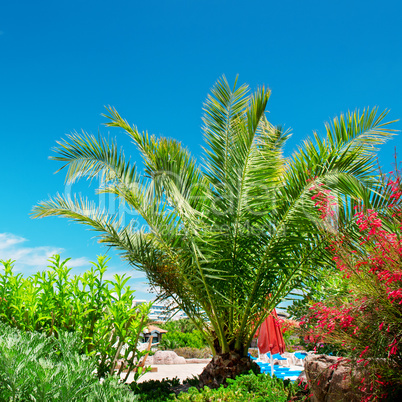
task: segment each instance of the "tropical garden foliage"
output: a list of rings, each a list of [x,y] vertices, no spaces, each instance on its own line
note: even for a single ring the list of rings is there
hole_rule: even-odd
[[[158,346],[159,349],[172,349],[182,348],[201,349],[206,347],[207,343],[201,331],[198,330],[192,322],[187,319],[182,319],[176,320],[169,321],[158,326],[168,331],[163,337],[161,341]]]
[[[206,346],[206,342],[200,330],[195,330],[190,333],[185,333],[177,331],[173,332],[169,332],[163,336],[163,338],[157,347],[162,350],[181,348],[187,347],[192,348],[200,349]]]
[[[138,341],[146,322],[151,304],[144,303],[137,307],[134,304],[134,291],[126,284],[130,278],[123,275],[115,275],[112,281],[103,279],[107,268],[108,258],[102,256],[92,263],[91,269],[80,275],[71,276],[67,260],[62,261],[57,254],[49,260],[48,269],[25,278],[21,273],[15,274],[13,270],[13,261],[0,261],[5,271],[0,271],[0,320],[13,327],[26,331],[37,331],[48,336],[53,335],[59,337],[62,332],[76,332],[82,340],[79,350],[89,356],[96,355],[97,373],[99,377],[114,373],[119,367],[119,375],[123,369],[127,370],[126,378],[136,368],[139,360],[146,352],[138,350]]]
[[[333,228],[335,220],[342,224],[351,218],[354,206],[362,199],[367,208],[382,201],[375,191],[379,184],[376,169],[376,147],[390,138],[393,133],[385,119],[387,112],[379,113],[376,109],[342,115],[326,125],[326,135],[309,138],[289,157],[284,157],[282,150],[291,133],[273,125],[268,121],[265,113],[270,91],[264,86],[252,93],[246,85],[230,85],[223,77],[213,88],[205,103],[203,116],[204,150],[200,163],[177,141],[140,132],[121,117],[115,109],[108,107],[107,126],[124,130],[139,151],[144,167],[142,174],[114,141],[84,133],[74,133],[59,142],[52,159],[63,162],[68,184],[83,177],[100,178],[99,192],[112,194],[129,209],[139,214],[146,223],[146,228],[139,230],[134,221],[125,222],[118,214],[112,214],[82,197],[57,196],[36,206],[33,212],[34,217],[61,216],[74,220],[98,232],[100,242],[116,248],[130,265],[145,272],[150,283],[162,298],[172,298],[187,314],[202,333],[216,355],[223,354],[239,360],[239,371],[249,370],[247,350],[258,326],[275,306],[294,288],[302,285],[304,279],[333,264],[326,248],[325,229]],[[320,212],[314,206],[320,200],[311,200],[311,186],[319,186],[324,191],[330,191],[337,201],[337,208],[330,215],[331,203],[320,205]],[[325,221],[318,219],[324,213]]]

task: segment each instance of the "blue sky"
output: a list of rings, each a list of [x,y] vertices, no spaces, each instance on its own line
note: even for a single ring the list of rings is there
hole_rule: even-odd
[[[303,139],[314,131],[323,132],[324,122],[347,110],[369,106],[391,109],[389,119],[402,118],[402,33],[400,24],[402,2],[396,1],[210,1],[178,0],[145,2],[131,1],[15,1],[1,2],[0,11],[0,259],[17,258],[19,270],[26,274],[45,267],[45,258],[56,252],[71,258],[75,271],[83,271],[90,261],[107,251],[97,244],[93,234],[81,226],[59,218],[32,220],[29,215],[33,205],[65,189],[63,173],[53,174],[61,165],[48,159],[55,142],[71,131],[101,132],[116,139],[135,160],[135,150],[122,133],[104,128],[104,105],[112,105],[129,121],[142,130],[179,139],[196,155],[200,154],[202,141],[201,124],[202,104],[213,84],[224,73],[232,83],[238,73],[240,82],[247,82],[253,88],[264,83],[273,90],[268,107],[270,121],[292,129],[294,135],[286,148],[287,155]],[[136,277],[133,283],[139,298],[150,298],[142,273],[132,271],[111,251],[110,273],[129,272]],[[380,163],[388,170],[395,145],[401,153],[401,136],[381,148]],[[71,190],[88,193],[85,181]],[[393,127],[400,130],[402,126],[399,122]]]

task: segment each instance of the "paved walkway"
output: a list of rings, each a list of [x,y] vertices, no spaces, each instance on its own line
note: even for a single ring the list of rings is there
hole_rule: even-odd
[[[141,382],[149,380],[161,380],[164,378],[174,379],[172,378],[178,377],[182,381],[189,378],[200,375],[207,363],[202,363],[194,364],[188,363],[186,364],[157,365],[152,365],[153,368],[157,368],[157,372],[149,372],[144,375],[140,378],[138,382]],[[293,370],[302,371],[302,366],[290,366],[290,368],[293,372]],[[129,376],[127,383],[131,383],[133,380],[133,372]],[[297,379],[298,376],[287,376],[284,378],[293,380]],[[122,378],[126,375],[124,374]]]
[[[182,381],[193,376],[198,376],[203,370],[207,363],[201,363],[197,364],[184,364],[162,365],[152,365],[153,368],[157,368],[157,372],[149,372],[144,375],[140,378],[138,382],[141,382],[149,380],[160,380],[164,378],[172,379],[178,377]],[[133,380],[133,374],[131,373],[128,379],[128,383],[131,383]]]

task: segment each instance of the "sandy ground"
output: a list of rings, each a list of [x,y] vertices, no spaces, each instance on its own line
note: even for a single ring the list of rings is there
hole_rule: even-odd
[[[203,370],[207,363],[199,363],[197,364],[184,364],[162,365],[153,365],[151,366],[157,368],[157,372],[149,372],[144,375],[140,378],[138,382],[141,382],[149,380],[160,380],[164,378],[168,378],[171,379],[177,377],[182,381],[193,376],[198,376]],[[132,372],[129,376],[127,383],[133,382],[133,376]]]

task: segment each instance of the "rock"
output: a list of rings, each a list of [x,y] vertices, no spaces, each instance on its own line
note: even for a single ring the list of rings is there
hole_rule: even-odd
[[[296,381],[296,384],[301,385],[299,384],[303,384],[303,388],[307,383],[307,379],[305,371],[302,371],[299,375]]]
[[[304,360],[304,368],[308,383],[312,394],[311,402],[341,402],[345,401],[352,402],[357,402],[361,400],[363,395],[358,388],[364,376],[365,371],[363,367],[360,369],[353,369],[348,362],[341,360],[337,357],[324,355],[308,355]]]
[[[171,351],[157,351],[154,355],[147,358],[146,363],[147,365],[152,364],[156,365],[161,364],[169,365],[178,364],[185,364],[187,363],[185,358],[183,357],[178,356],[175,352]]]

